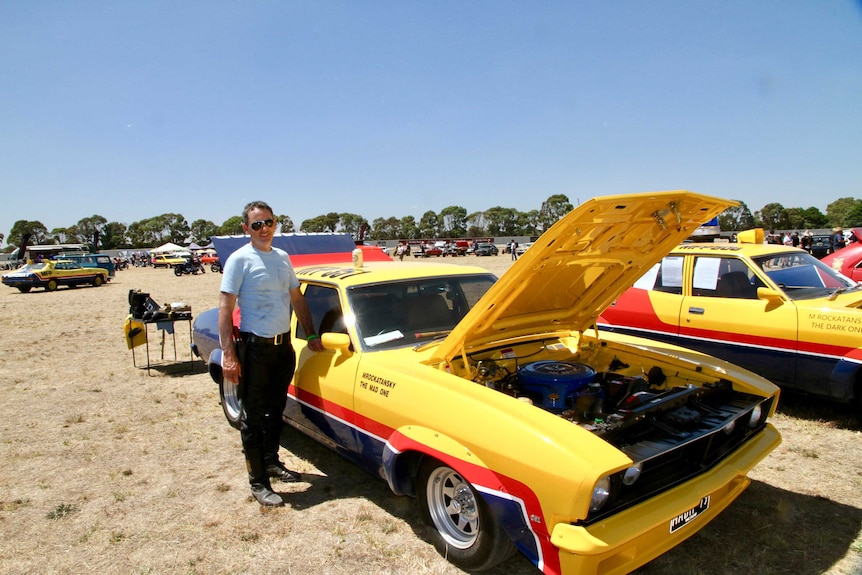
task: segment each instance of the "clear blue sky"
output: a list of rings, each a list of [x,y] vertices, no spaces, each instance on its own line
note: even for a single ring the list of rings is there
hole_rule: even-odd
[[[472,212],[499,205],[528,212],[552,194],[566,194],[573,203],[598,195],[681,188],[742,200],[754,211],[771,202],[822,209],[838,197],[862,197],[862,6],[855,0],[509,2],[503,1],[388,1],[293,2],[0,0],[0,232],[7,234],[15,220],[39,220],[50,230],[96,214],[124,224],[172,211],[220,224],[252,199],[263,199],[296,222],[331,211],[356,213],[368,218],[415,215],[457,204]]]

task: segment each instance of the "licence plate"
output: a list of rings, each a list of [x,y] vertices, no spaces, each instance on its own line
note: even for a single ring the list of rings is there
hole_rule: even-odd
[[[691,522],[708,509],[710,502],[710,495],[702,499],[698,505],[674,518],[670,522],[670,533],[673,533]]]

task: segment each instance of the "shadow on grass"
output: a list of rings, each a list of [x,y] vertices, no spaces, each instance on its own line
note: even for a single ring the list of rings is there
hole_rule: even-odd
[[[178,378],[207,373],[207,368],[205,363],[196,357],[193,361],[187,359],[174,361],[160,360],[156,363],[152,363],[148,368],[146,362],[146,357],[142,365],[139,360],[136,366],[139,369],[146,372],[149,370],[149,375],[154,376],[160,376]]]
[[[862,509],[839,504],[823,498],[804,495],[776,488],[762,482],[754,482],[729,508],[685,542],[634,572],[643,575],[677,575],[681,573],[703,575],[725,575],[729,573],[749,573],[761,575],[813,575],[823,573],[844,556],[859,535],[862,524]],[[419,539],[429,541],[426,530],[413,498],[394,496],[384,482],[370,475],[323,446],[294,430],[287,428],[281,443],[295,455],[311,462],[324,475],[305,477],[313,486],[308,490],[283,494],[290,505],[299,511],[335,499],[363,498],[411,526]],[[520,554],[487,573],[494,575],[535,575],[540,572]]]
[[[804,495],[776,488],[762,482],[753,482],[740,498],[706,527],[679,546],[636,572],[645,575],[680,573],[695,573],[707,575],[729,573],[749,573],[761,575],[818,575],[827,571],[846,554],[859,535],[862,524],[862,509],[841,504],[819,497]]]
[[[856,431],[862,431],[862,407],[854,404],[841,404],[822,398],[810,396],[782,390],[777,411],[794,418],[815,421],[823,421],[830,422],[835,428]]]

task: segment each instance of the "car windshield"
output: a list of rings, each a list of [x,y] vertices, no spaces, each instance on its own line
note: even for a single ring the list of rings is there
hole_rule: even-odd
[[[447,335],[496,281],[496,277],[490,274],[414,279],[353,288],[347,293],[356,319],[356,326],[364,349],[371,351],[413,345]]]
[[[845,291],[852,289],[861,289],[853,281],[826,265],[816,258],[806,253],[780,253],[754,258],[754,262],[759,266],[772,281],[792,299],[796,300],[816,298],[832,294],[838,290]]]

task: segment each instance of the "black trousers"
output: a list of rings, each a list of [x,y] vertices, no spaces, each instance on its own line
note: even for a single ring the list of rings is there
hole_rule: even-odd
[[[261,467],[277,461],[281,433],[283,426],[282,416],[286,403],[287,390],[295,370],[296,362],[295,353],[288,338],[280,345],[263,344],[248,342],[245,346],[243,362],[241,366],[243,394],[240,432],[243,446],[249,465],[250,482],[254,483],[261,480]]]

